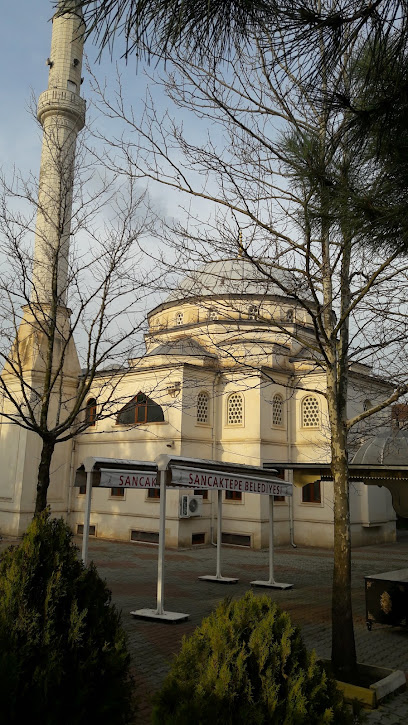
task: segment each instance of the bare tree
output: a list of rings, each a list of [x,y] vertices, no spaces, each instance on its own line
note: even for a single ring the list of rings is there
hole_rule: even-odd
[[[151,292],[155,275],[144,262],[138,242],[150,232],[151,223],[146,196],[132,179],[120,180],[108,174],[99,175],[84,141],[76,157],[76,167],[67,161],[66,139],[53,123],[51,131],[44,130],[44,142],[48,147],[48,167],[41,170],[40,195],[36,178],[25,179],[16,173],[9,181],[4,173],[0,179],[0,247],[1,263],[0,286],[1,293],[0,312],[2,374],[0,378],[2,424],[21,427],[39,436],[42,442],[35,511],[39,512],[46,506],[52,456],[56,445],[72,438],[99,419],[109,416],[119,402],[118,387],[128,359],[140,348],[146,302]],[[102,368],[104,372],[98,385],[103,391],[100,404],[89,407],[88,400],[92,385]],[[32,240],[36,238],[34,253]]]
[[[247,51],[257,44],[274,51],[274,56],[297,66],[297,76],[317,104],[323,102],[335,104],[347,114],[357,142],[389,168],[390,185],[383,176],[383,195],[376,188],[375,195],[358,199],[359,213],[371,226],[371,234],[377,246],[381,237],[395,235],[395,228],[403,225],[408,184],[405,159],[406,131],[406,76],[408,45],[407,0],[345,0],[335,1],[293,0],[289,3],[284,0],[215,0],[193,3],[181,0],[61,0],[57,7],[60,14],[71,4],[85,17],[88,27],[86,35],[92,37],[102,54],[107,48],[112,55],[116,43],[122,42],[123,56],[128,60],[133,53],[137,58],[156,54],[167,59],[175,50],[213,68],[227,59],[239,58],[243,48]],[[357,96],[352,88],[339,85],[339,67],[351,51],[359,61],[360,82]]]
[[[118,89],[112,101],[96,83],[100,104],[111,118],[124,122],[124,134],[115,143],[108,165],[120,172],[117,159],[122,155],[125,173],[130,162],[133,174],[166,186],[200,202],[201,211],[194,211],[194,202],[179,211],[179,220],[162,225],[162,238],[177,251],[176,269],[185,270],[208,258],[236,257],[238,228],[244,230],[240,253],[263,280],[293,301],[293,316],[286,319],[263,311],[262,299],[258,300],[256,315],[261,332],[268,326],[282,337],[297,342],[293,383],[306,389],[316,370],[324,372],[326,385],[319,393],[326,398],[330,439],[330,462],[334,484],[334,571],[332,613],[332,662],[337,675],[347,676],[356,666],[350,587],[351,565],[348,452],[352,431],[364,420],[381,413],[407,391],[406,347],[408,262],[404,256],[405,238],[396,234],[391,251],[381,248],[378,255],[369,243],[367,226],[354,209],[355,188],[371,194],[381,187],[383,168],[349,137],[349,115],[326,95],[320,104],[303,81],[303,69],[283,55],[277,58],[272,44],[258,44],[256,53],[234,60],[213,72],[177,57],[161,80],[170,100],[181,110],[196,113],[196,127],[158,110],[149,96],[139,117]],[[378,383],[376,402],[358,410],[349,404],[357,372]],[[353,84],[353,59],[347,54],[339,67],[337,89]],[[202,203],[209,210],[206,222],[202,216]],[[323,63],[320,81],[322,88],[326,81]],[[245,365],[245,350],[239,362]]]

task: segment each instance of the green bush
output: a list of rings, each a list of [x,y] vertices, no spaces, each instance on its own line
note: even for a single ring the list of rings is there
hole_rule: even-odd
[[[78,551],[72,540],[72,533],[62,519],[52,519],[47,511],[33,519],[19,547],[9,547],[0,559],[0,722],[15,725],[28,721],[32,725],[81,725],[92,721],[101,725],[122,725],[132,720],[132,682],[129,673],[130,660],[119,613],[111,603],[111,593],[92,564],[86,569],[78,558]]]
[[[157,698],[152,722],[158,725],[229,725],[274,723],[278,725],[308,725],[328,723],[339,725],[352,722],[352,717],[347,710],[335,685],[317,661],[315,653],[308,653],[302,641],[299,629],[292,625],[288,614],[279,610],[278,606],[266,596],[256,597],[250,592],[238,601],[225,600],[188,638],[184,638],[180,653],[174,660],[170,671]]]

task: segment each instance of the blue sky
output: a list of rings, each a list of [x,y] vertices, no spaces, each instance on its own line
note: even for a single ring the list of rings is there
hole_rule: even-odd
[[[45,61],[49,53],[51,33],[51,23],[47,21],[51,14],[51,3],[47,0],[36,0],[34,13],[34,2],[27,0],[20,0],[14,3],[8,3],[3,9],[0,27],[0,45],[1,51],[0,78],[3,100],[0,118],[0,164],[8,166],[14,163],[19,167],[37,169],[40,157],[39,134],[35,122],[27,111],[32,91],[38,96],[41,91],[46,89],[48,71]]]
[[[50,53],[52,25],[51,20],[54,4],[49,0],[18,0],[13,3],[8,3],[3,9],[0,27],[0,81],[2,92],[2,100],[0,118],[0,164],[8,166],[15,163],[21,169],[37,172],[39,166],[41,149],[41,135],[40,130],[28,110],[33,92],[37,101],[39,93],[47,89],[48,77],[48,68],[45,62]],[[95,62],[96,49],[89,40],[86,45],[86,51],[99,79],[115,76],[115,66],[106,52],[100,64]],[[135,96],[138,85],[144,86],[142,68],[136,73],[135,63],[132,59],[127,68],[124,62],[119,60],[119,64]],[[85,80],[80,94],[88,100],[90,95],[88,81],[84,68],[83,73]]]
[[[39,95],[47,88],[48,72],[46,60],[50,53],[52,26],[51,19],[55,5],[51,0],[18,0],[3,7],[2,20],[0,27],[0,80],[3,100],[0,116],[0,166],[7,172],[15,165],[25,177],[31,171],[36,177],[39,171],[41,148],[41,130],[29,110],[30,104],[35,96],[34,109]],[[100,63],[96,61],[97,50],[89,38],[84,49],[95,74],[100,81],[110,78],[114,87],[116,75],[115,62],[119,65],[126,97],[139,111],[145,93],[146,81],[142,62],[137,70],[134,56],[127,64],[120,59],[121,45],[120,40],[114,50],[115,55],[113,62],[106,50]],[[155,205],[159,204],[164,214],[178,215],[177,206],[182,201],[181,196],[163,187],[157,185],[149,188]],[[90,107],[91,94],[86,69],[83,68],[84,83],[81,88],[81,95],[88,101],[87,119],[95,119],[96,111]],[[197,134],[200,125],[192,115],[186,114],[184,118],[185,127]],[[116,132],[112,124],[99,117],[95,123],[108,135]],[[168,102],[162,90],[154,90],[155,102],[163,108]],[[205,203],[197,201],[197,205],[206,214]],[[154,72],[151,66],[148,73]]]

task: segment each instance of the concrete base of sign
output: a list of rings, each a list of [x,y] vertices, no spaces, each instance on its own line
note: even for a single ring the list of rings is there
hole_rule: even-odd
[[[171,624],[183,622],[189,620],[189,614],[180,613],[176,612],[163,612],[162,614],[158,614],[156,609],[141,609],[139,610],[131,611],[130,613],[134,618],[139,619],[144,619],[152,621],[159,621]]]
[[[240,580],[236,578],[224,577],[222,576],[218,577],[215,575],[206,575],[198,577],[199,580],[204,581],[209,581],[219,583],[230,584],[234,584],[236,583]]]
[[[251,586],[257,586],[266,588],[279,589],[284,590],[293,588],[293,584],[276,582],[277,581],[265,581],[258,580],[250,582]]]

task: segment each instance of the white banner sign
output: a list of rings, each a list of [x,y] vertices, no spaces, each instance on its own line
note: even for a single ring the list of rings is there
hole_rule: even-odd
[[[159,488],[160,486],[156,472],[142,471],[117,470],[101,469],[101,474],[100,487],[116,488],[134,488],[138,489],[153,488]]]
[[[177,485],[190,486],[196,489],[211,489],[253,493],[278,496],[292,496],[292,484],[286,482],[278,483],[273,482],[267,479],[255,477],[246,477],[223,472],[189,468],[183,468],[171,467],[172,477],[172,483]]]

